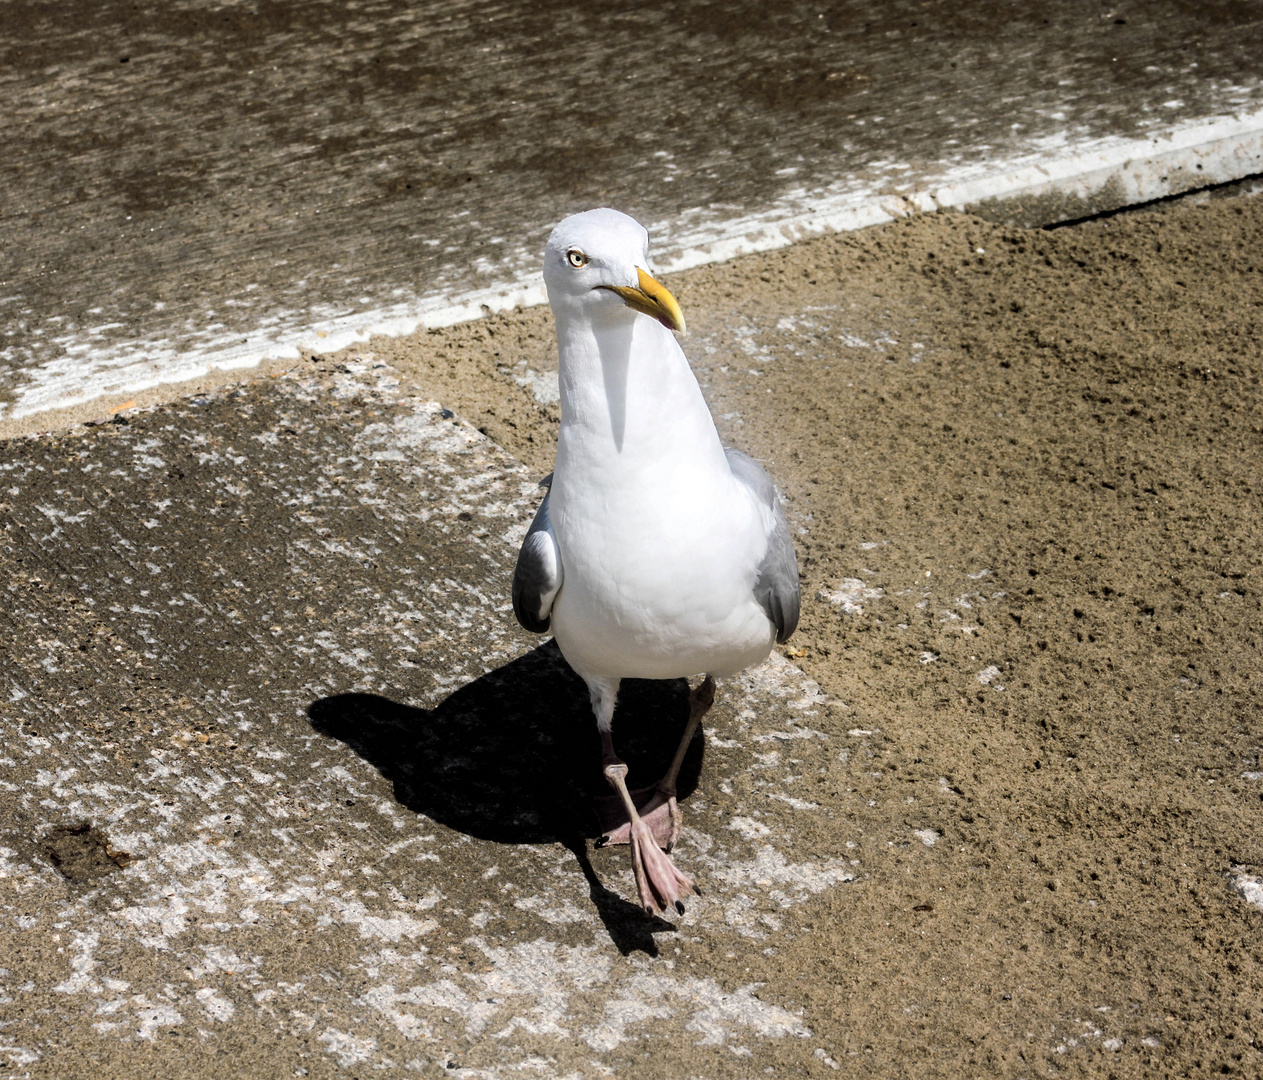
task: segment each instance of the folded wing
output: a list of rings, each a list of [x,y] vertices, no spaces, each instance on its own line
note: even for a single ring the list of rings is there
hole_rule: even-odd
[[[537,511],[520,550],[515,570],[512,588],[512,602],[515,615],[523,628],[534,633],[545,633],[550,627],[552,604],[562,583],[562,566],[549,516],[549,492]],[[550,487],[552,474],[541,481],[541,486]]]
[[[782,506],[768,473],[750,456],[738,450],[725,448],[727,459],[733,475],[750,489],[758,500],[770,508],[772,521],[766,553],[759,567],[754,589],[755,598],[776,627],[778,644],[786,642],[797,627],[800,614],[800,590],[796,555]]]

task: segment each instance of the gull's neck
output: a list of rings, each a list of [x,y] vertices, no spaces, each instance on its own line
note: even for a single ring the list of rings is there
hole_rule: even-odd
[[[596,468],[606,472],[624,470],[652,476],[655,463],[686,469],[727,467],[711,415],[681,348],[671,332],[647,316],[619,312],[619,317],[597,323],[581,317],[558,315],[559,379],[562,412],[556,468],[560,475],[572,469]]]

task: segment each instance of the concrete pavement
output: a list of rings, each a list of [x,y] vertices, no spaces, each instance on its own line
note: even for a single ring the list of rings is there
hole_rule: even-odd
[[[1263,170],[1263,22],[1253,4],[1156,2],[1133,6],[849,0],[829,5],[686,2],[648,11],[644,5],[371,1],[350,6],[313,2],[256,6],[183,0],[148,9],[79,0],[64,4],[10,3],[0,34],[0,131],[7,149],[0,164],[0,420],[32,425],[35,413],[102,397],[117,405],[148,389],[347,340],[368,328],[404,332],[540,297],[534,273],[547,229],[565,213],[602,203],[622,207],[650,225],[658,257],[674,266],[782,243],[796,235],[881,221],[898,205],[974,207],[1002,217],[1018,210],[1026,224],[1076,216]]]
[[[64,436],[5,443],[1,677],[6,733],[0,800],[0,946],[7,1075],[241,1075],[360,1075],[384,1069],[462,1076],[591,1075],[654,1059],[665,1074],[743,1075],[768,1068],[825,1075],[828,1054],[794,1006],[792,986],[769,996],[739,971],[743,954],[776,947],[802,900],[861,880],[863,835],[815,793],[851,770],[838,737],[822,731],[830,706],[812,682],[780,656],[725,688],[719,705],[685,767],[687,834],[678,857],[705,890],[678,925],[637,910],[625,849],[586,853],[599,750],[583,688],[553,649],[517,629],[508,606],[508,572],[538,493],[533,477],[447,409],[401,392],[391,370],[371,359],[219,392]],[[636,775],[651,779],[670,755],[686,712],[684,684],[633,684],[621,708],[624,750]],[[852,752],[882,738],[868,731],[842,740]]]
[[[678,857],[707,891],[677,926],[637,915],[622,852],[589,852],[583,842],[596,747],[582,697],[548,648],[513,628],[506,577],[549,459],[557,412],[546,315],[538,309],[395,340],[108,423],[3,443],[0,670],[5,746],[0,788],[0,1044],[14,1075],[272,1075],[667,1076],[1254,1075],[1263,1019],[1259,821],[1258,356],[1263,202],[1232,198],[1182,203],[1054,231],[1013,230],[961,215],[930,215],[673,278],[693,328],[686,344],[725,437],[765,460],[785,492],[803,570],[804,618],[789,657],[726,687],[688,766],[687,832]],[[619,729],[635,770],[649,776],[683,720],[680,685],[631,692]]]

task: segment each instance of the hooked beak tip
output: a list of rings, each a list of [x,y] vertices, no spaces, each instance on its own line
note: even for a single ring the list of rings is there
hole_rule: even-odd
[[[669,290],[641,268],[637,266],[638,286],[602,286],[619,295],[630,308],[655,318],[666,328],[678,333],[685,333],[686,326],[685,319],[678,303]]]

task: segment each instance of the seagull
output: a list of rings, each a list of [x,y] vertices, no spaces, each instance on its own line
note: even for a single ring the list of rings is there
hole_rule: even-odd
[[[602,772],[613,790],[616,813],[597,845],[629,843],[639,898],[646,912],[684,911],[683,898],[700,890],[669,858],[681,832],[675,780],[698,725],[714,698],[716,681],[767,659],[775,642],[787,642],[799,620],[800,594],[796,556],[782,507],[768,473],[751,456],[724,446],[678,340],[686,325],[677,300],[648,271],[648,233],[634,218],[603,207],[567,217],[553,229],[545,249],[544,278],[558,336],[561,416],[554,472],[540,484],[548,489],[522,544],[511,589],[515,616],[527,631],[552,634],[564,658],[586,684],[602,743]],[[629,792],[626,765],[613,750],[612,723],[620,680],[697,677],[685,730],[669,770],[653,788]]]

